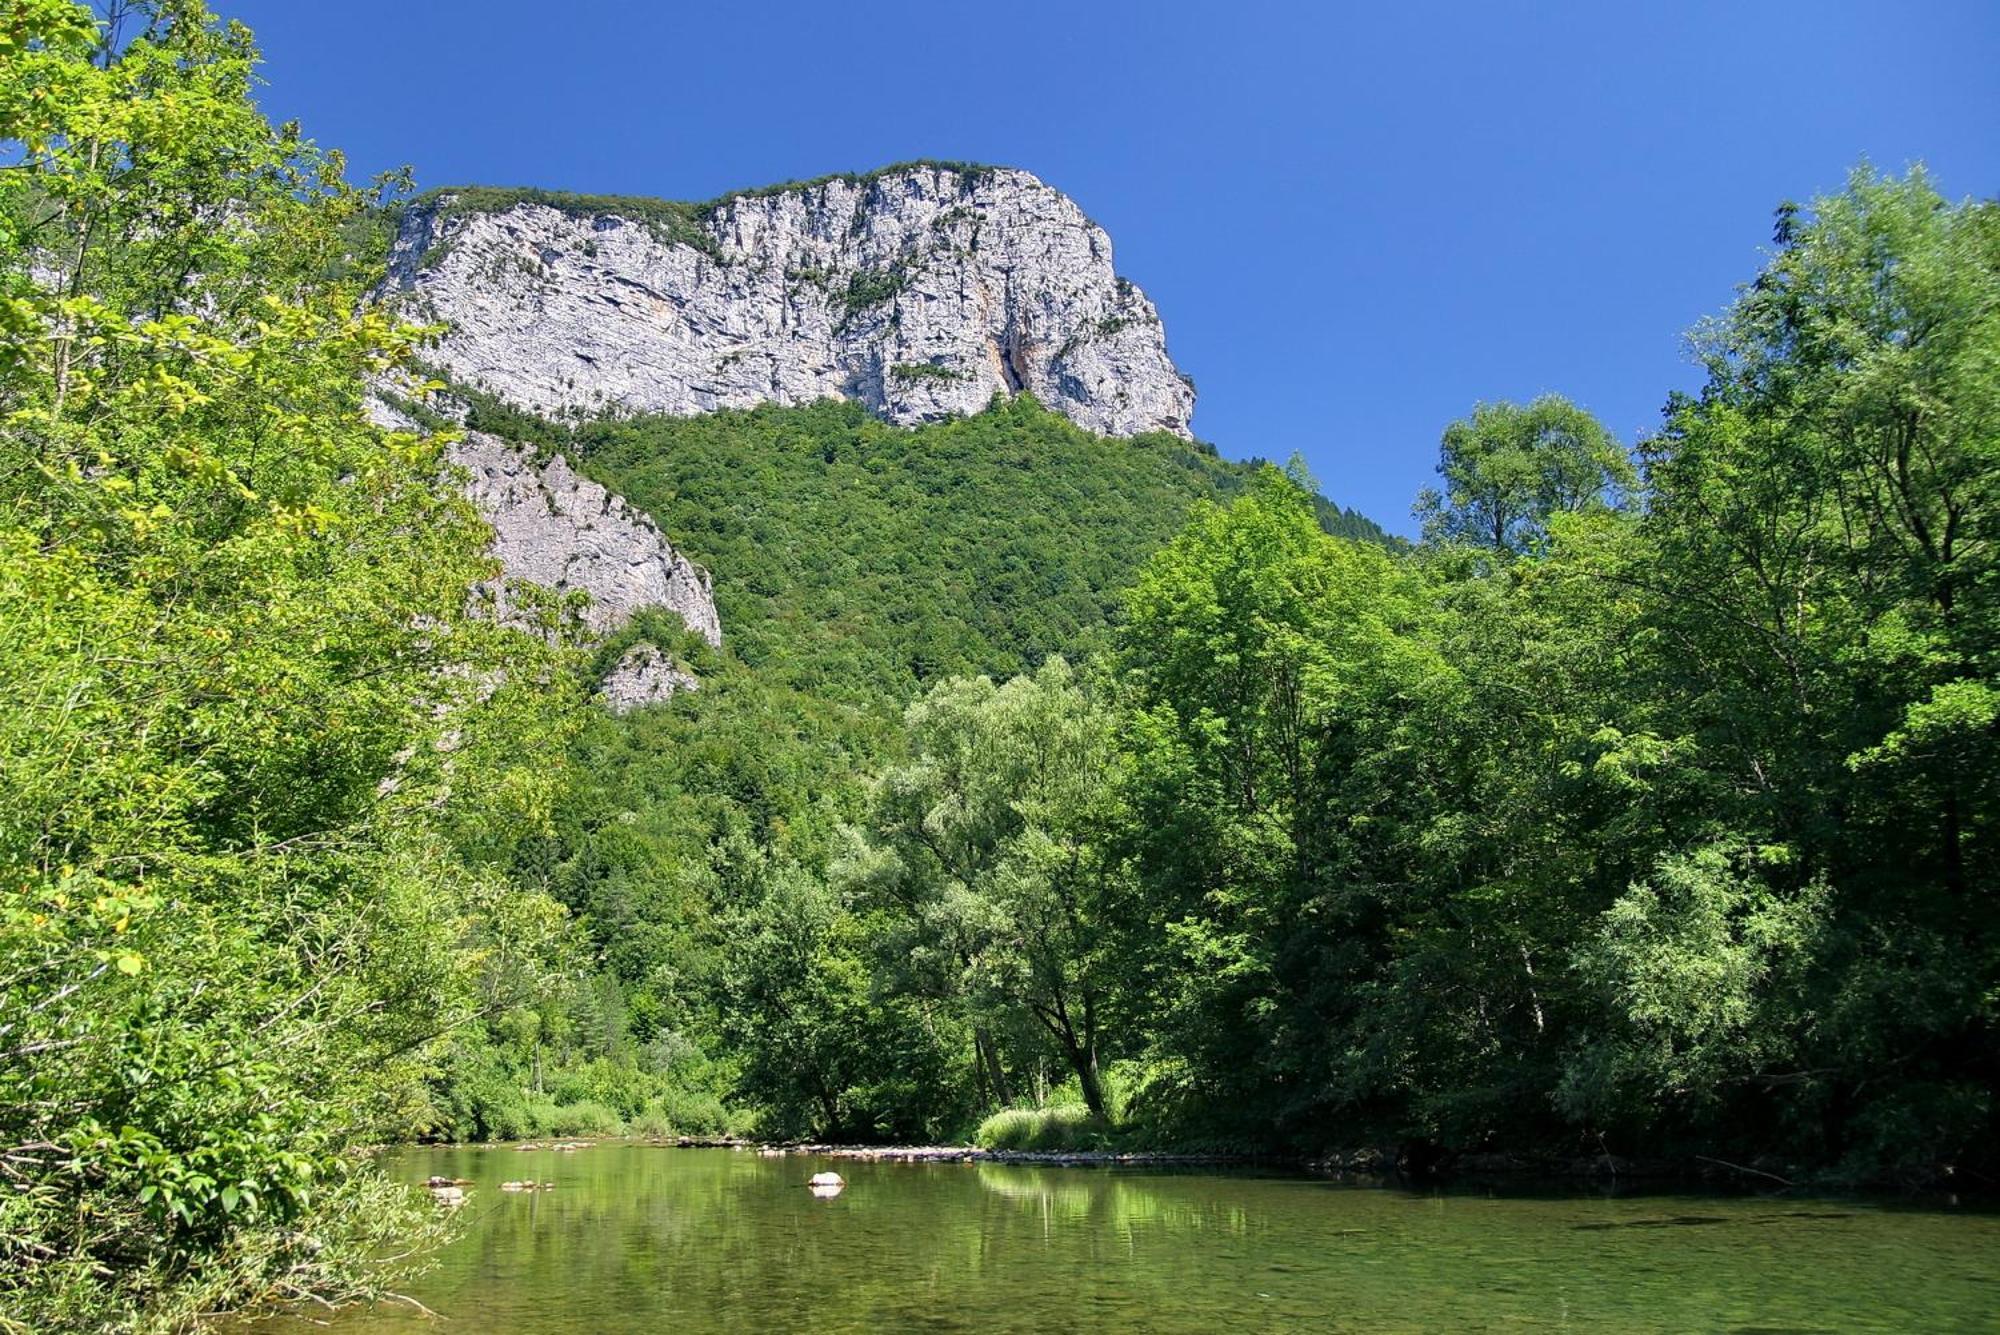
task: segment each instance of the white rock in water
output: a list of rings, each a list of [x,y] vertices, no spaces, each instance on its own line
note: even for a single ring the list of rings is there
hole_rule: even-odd
[[[852,397],[892,422],[907,424],[979,412],[997,394],[1026,390],[1082,427],[1110,436],[1162,430],[1188,437],[1195,391],[1168,356],[1158,313],[1140,290],[1114,273],[1110,239],[1069,198],[1022,170],[912,165],[869,175],[733,196],[705,205],[503,202],[490,211],[456,204],[448,193],[406,209],[392,249],[390,285],[416,316],[451,326],[431,356],[449,375],[541,415],[616,410],[690,415],[718,409]]]
[[[809,1187],[822,1188],[827,1187],[838,1188],[846,1185],[843,1178],[839,1174],[832,1172],[820,1172],[812,1175],[808,1182]]]

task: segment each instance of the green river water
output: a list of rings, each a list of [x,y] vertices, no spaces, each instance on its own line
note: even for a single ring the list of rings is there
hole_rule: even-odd
[[[610,1143],[567,1154],[501,1148],[394,1151],[386,1166],[415,1183],[432,1174],[470,1179],[461,1236],[408,1292],[449,1320],[441,1327],[404,1307],[345,1312],[330,1324],[345,1335],[433,1330],[484,1335],[742,1331],[1498,1331],[1535,1330],[1708,1331],[2000,1330],[2000,1215],[1971,1209],[1821,1197],[1444,1193],[1347,1186],[1311,1177],[976,1164],[879,1164]],[[804,1181],[821,1168],[841,1172],[849,1186],[835,1199],[814,1198]],[[555,1183],[547,1193],[501,1193],[501,1181],[534,1178]],[[283,1319],[263,1330],[309,1329]]]

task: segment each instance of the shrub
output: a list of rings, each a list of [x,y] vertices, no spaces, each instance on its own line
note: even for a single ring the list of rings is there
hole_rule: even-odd
[[[1112,1127],[1104,1119],[1093,1115],[1080,1103],[1038,1109],[1007,1109],[993,1115],[981,1123],[974,1136],[975,1143],[983,1148],[1001,1150],[1063,1151],[1101,1148],[1111,1139]]]
[[[677,1133],[695,1135],[723,1135],[731,1130],[732,1118],[719,1097],[710,1092],[668,1089],[652,1106],[669,1118]]]
[[[903,290],[907,283],[907,275],[898,268],[893,267],[887,270],[865,270],[853,273],[843,297],[847,315],[851,317],[863,310],[890,300]]]
[[[927,362],[897,363],[890,368],[889,375],[892,380],[912,382],[928,380],[943,381],[957,381],[969,379],[970,373],[962,369],[948,367]]]
[[[626,1133],[635,1136],[662,1138],[679,1134],[678,1129],[659,1103],[655,1101],[626,1122]]]
[[[602,1103],[586,1100],[566,1104],[538,1101],[528,1105],[535,1122],[534,1134],[546,1136],[619,1135],[625,1130],[625,1123],[615,1110]]]

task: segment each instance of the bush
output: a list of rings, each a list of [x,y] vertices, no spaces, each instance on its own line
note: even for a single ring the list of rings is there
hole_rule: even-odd
[[[719,1097],[710,1092],[668,1089],[651,1106],[661,1111],[678,1133],[694,1135],[722,1135],[730,1132],[735,1121]]]
[[[627,1121],[626,1130],[628,1135],[655,1138],[663,1138],[680,1134],[676,1126],[659,1103],[654,1102]]]
[[[1000,1150],[1064,1151],[1103,1148],[1112,1138],[1113,1128],[1105,1119],[1093,1115],[1080,1103],[1037,1109],[1007,1109],[993,1115],[981,1123],[974,1135],[975,1142],[982,1148]]]
[[[557,1137],[594,1135],[611,1136],[622,1134],[625,1129],[624,1121],[615,1110],[602,1103],[586,1100],[567,1104],[538,1102],[528,1105],[537,1127],[532,1134]]]
[[[919,382],[923,380],[958,381],[969,379],[971,374],[963,370],[926,362],[894,364],[889,371],[890,380]]]
[[[732,1113],[716,1095],[708,1092],[668,1089],[627,1120],[627,1132],[633,1135],[663,1137],[683,1135],[709,1137],[741,1134],[748,1130],[749,1120],[741,1114]]]

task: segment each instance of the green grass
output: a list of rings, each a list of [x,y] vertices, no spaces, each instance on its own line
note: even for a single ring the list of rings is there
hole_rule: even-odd
[[[1108,1148],[1115,1138],[1115,1128],[1106,1120],[1091,1114],[1083,1104],[1066,1104],[1040,1109],[1012,1108],[995,1113],[980,1124],[974,1135],[974,1142],[984,1149],[999,1150],[1062,1152]]]

